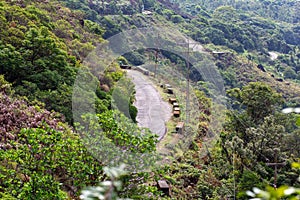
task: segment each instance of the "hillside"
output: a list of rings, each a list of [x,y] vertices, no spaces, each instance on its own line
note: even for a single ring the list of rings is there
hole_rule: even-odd
[[[299,188],[299,169],[292,168],[292,163],[299,162],[300,152],[299,112],[285,114],[280,111],[285,107],[300,107],[300,2],[296,0],[273,1],[239,0],[208,1],[204,0],[142,0],[102,1],[80,0],[40,0],[28,1],[0,0],[0,199],[88,199],[88,195],[102,199],[130,198],[135,199],[250,199],[246,192],[255,187],[271,191],[278,196],[279,187],[291,186]],[[156,76],[148,76],[158,88],[167,83],[171,84],[175,94],[169,95],[161,89],[161,94],[167,102],[171,96],[177,98],[182,114],[177,118],[173,116],[165,125],[169,130],[161,144],[149,129],[138,128],[136,121],[135,93],[133,84],[126,76],[126,67],[142,66]],[[164,180],[170,187],[170,194],[157,186],[158,180]],[[184,130],[180,135],[175,128],[177,122],[186,122]],[[117,168],[122,163],[127,165],[127,173],[119,177],[123,172]],[[280,167],[274,169],[274,163],[281,163]],[[154,164],[158,159],[164,160],[158,165]],[[157,158],[158,150],[164,157]]]

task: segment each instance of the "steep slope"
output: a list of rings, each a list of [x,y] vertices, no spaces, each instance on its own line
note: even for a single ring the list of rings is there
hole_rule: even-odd
[[[262,17],[295,24],[299,23],[300,17],[298,10],[300,5],[298,0],[293,0],[276,1],[268,0],[259,1],[251,0],[230,0],[210,1],[206,0],[196,1],[186,1],[176,0],[171,2],[178,3],[178,6],[184,10],[193,14],[197,14],[197,10],[201,7],[209,11],[213,11],[219,7],[226,6],[231,6],[238,10],[251,13],[253,15],[258,15]]]
[[[58,3],[53,1],[21,2],[17,3],[1,1],[0,6],[0,13],[1,25],[0,58],[3,62],[0,65],[0,73],[4,75],[6,80],[12,83],[15,88],[17,94],[28,97],[29,101],[38,100],[44,102],[47,109],[59,111],[64,114],[68,122],[72,123],[71,102],[72,85],[80,62],[90,51],[94,49],[94,45],[102,41],[101,35],[103,31],[99,25],[83,18],[83,13],[71,11],[67,8],[63,7]]]
[[[300,37],[298,1],[198,1],[169,1],[165,0],[107,1],[71,0],[49,1],[45,0],[33,1],[19,1],[7,0],[0,3],[0,72],[9,83],[0,77],[1,134],[0,177],[0,198],[6,195],[21,199],[38,198],[65,199],[68,193],[70,198],[78,198],[81,189],[87,185],[95,185],[101,180],[105,180],[102,171],[103,164],[90,155],[78,136],[72,132],[60,114],[45,109],[58,111],[63,114],[68,122],[72,125],[71,95],[76,74],[86,56],[100,43],[123,30],[155,26],[168,27],[172,30],[179,30],[202,44],[207,52],[211,54],[225,81],[226,89],[231,89],[236,98],[233,107],[237,108],[226,117],[226,126],[220,134],[220,138],[212,145],[212,149],[204,148],[203,135],[209,134],[212,108],[211,99],[206,97],[211,93],[203,81],[201,75],[194,70],[191,78],[199,103],[200,116],[193,116],[199,127],[194,141],[183,155],[172,159],[172,164],[154,170],[150,173],[131,174],[124,178],[124,190],[120,192],[120,196],[141,199],[164,199],[155,184],[158,179],[166,179],[172,186],[172,199],[191,199],[228,198],[233,195],[237,187],[241,198],[246,198],[243,192],[254,185],[260,186],[272,182],[274,170],[264,164],[270,161],[275,162],[274,150],[279,143],[283,154],[279,157],[288,163],[294,161],[294,155],[298,155],[299,134],[294,124],[294,115],[282,116],[279,112],[283,106],[299,106]],[[92,98],[84,100],[95,103],[96,111],[95,122],[85,115],[86,121],[91,120],[91,124],[101,124],[107,137],[122,148],[142,152],[155,150],[156,138],[147,133],[145,138],[133,135],[134,126],[127,128],[118,125],[115,116],[121,114],[111,110],[111,95],[114,84],[125,74],[119,69],[119,64],[130,64],[137,65],[160,60],[159,64],[171,66],[176,71],[184,73],[186,65],[184,59],[167,51],[145,50],[141,49],[126,54],[103,73],[92,76],[99,82]],[[280,184],[297,184],[297,174],[287,166],[277,171],[281,174]],[[286,100],[284,104],[270,105],[265,99],[282,95]],[[256,111],[264,110],[264,105],[270,115],[265,119],[252,119]],[[9,94],[5,86],[11,84],[15,91]],[[277,59],[270,59],[269,51],[278,54]],[[131,104],[130,94],[121,96]],[[269,148],[253,148],[252,144],[265,146]],[[268,85],[281,93],[277,94]],[[274,135],[277,145],[271,140]],[[267,84],[251,82],[261,81]],[[260,151],[268,156],[260,155]],[[96,133],[92,138],[98,138]]]
[[[29,102],[25,99],[17,98],[12,96],[14,92],[10,84],[3,79],[3,75],[0,75],[0,150],[0,199],[59,199],[76,198],[84,185],[93,185],[97,183],[102,174],[102,167],[98,160],[93,157],[87,150],[77,134],[63,120],[61,114],[45,110],[40,105],[35,102]]]

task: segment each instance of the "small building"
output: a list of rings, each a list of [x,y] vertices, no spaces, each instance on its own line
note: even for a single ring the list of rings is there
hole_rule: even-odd
[[[180,111],[173,111],[173,116],[175,117],[179,117],[180,115]]]
[[[176,98],[169,98],[169,104],[170,102],[173,106],[175,102],[176,104],[177,102]]]
[[[145,75],[149,76],[150,74],[150,72],[146,69],[140,66],[137,66],[135,69],[140,72],[144,74]]]
[[[174,88],[169,87],[166,89],[168,94],[174,94],[173,89]]]
[[[263,65],[261,64],[259,64],[258,63],[257,68],[264,72],[266,72],[266,71]]]
[[[176,132],[180,134],[183,134],[184,128],[184,122],[178,122],[176,126]]]
[[[173,89],[171,85],[169,84],[164,84],[163,87],[165,89],[165,93],[166,92],[169,94],[173,94]]]
[[[173,108],[178,107],[179,107],[179,104],[176,102],[173,103]]]
[[[220,55],[228,53],[229,52],[217,51],[212,51],[213,54],[219,54]]]
[[[121,69],[130,69],[133,68],[129,65],[120,65]]]
[[[147,15],[152,15],[152,12],[148,10],[144,10],[142,13],[142,14]]]
[[[170,196],[170,192],[171,194],[170,189],[170,188],[168,184],[165,180],[158,180],[157,183],[158,189],[162,191],[165,195]]]
[[[179,111],[180,114],[180,108],[178,107],[173,107],[173,111]]]
[[[171,88],[171,85],[169,84],[164,84],[164,88],[163,86],[164,89]]]

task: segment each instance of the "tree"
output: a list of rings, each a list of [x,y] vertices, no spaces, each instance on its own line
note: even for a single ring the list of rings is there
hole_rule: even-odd
[[[277,200],[284,199],[295,200],[299,199],[300,195],[300,188],[297,188],[289,186],[284,185],[278,188],[274,188],[269,186],[267,186],[265,191],[258,188],[256,187],[258,186],[253,187],[253,192],[248,190],[247,192],[246,192],[249,197],[253,197],[254,198],[249,200]],[[294,162],[293,164],[292,162],[292,167],[296,169],[300,169],[300,163]]]
[[[288,162],[293,151],[286,147],[286,139],[289,135],[284,126],[286,122],[290,122],[284,118],[282,114],[278,114],[277,108],[283,101],[282,97],[267,85],[263,83],[255,82],[257,83],[250,83],[241,89],[235,88],[228,91],[229,96],[234,98],[233,102],[236,110],[229,111],[227,121],[224,128],[224,132],[220,136],[221,153],[227,160],[237,171],[236,178],[239,199],[246,199],[245,191],[251,189],[251,183],[248,181],[251,180],[261,187],[266,184],[273,183],[274,169],[266,165],[266,163],[279,163]],[[278,173],[282,174],[281,177],[286,176],[283,169],[278,169]],[[278,179],[276,184],[283,185],[282,178]],[[285,170],[289,170],[287,167]]]
[[[171,19],[174,23],[180,23],[184,21],[184,19],[179,15],[173,15],[172,14]]]
[[[284,71],[283,73],[285,78],[290,79],[296,79],[297,75],[295,71],[290,67],[287,67]]]
[[[228,91],[228,95],[233,98],[234,98],[235,102],[234,103],[238,105],[239,109],[245,109],[248,117],[255,123],[263,121],[265,117],[275,112],[276,108],[283,103],[283,99],[281,95],[273,90],[269,86],[264,83],[260,82],[252,82],[245,86],[241,89],[237,88],[232,89]]]
[[[147,10],[152,9],[154,7],[155,3],[155,1],[153,0],[143,0],[144,8]]]

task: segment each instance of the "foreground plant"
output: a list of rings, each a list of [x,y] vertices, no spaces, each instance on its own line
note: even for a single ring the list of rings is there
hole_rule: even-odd
[[[112,199],[116,200],[120,200],[122,199],[118,197],[118,191],[120,191],[122,187],[122,181],[118,180],[121,176],[126,174],[125,167],[125,165],[122,165],[118,167],[107,168],[109,167],[104,167],[104,172],[110,179],[111,180],[104,181],[99,184],[99,186],[93,187],[89,187],[82,191],[81,196],[80,194],[80,199],[87,200],[92,200],[96,199],[103,200],[112,200]]]

